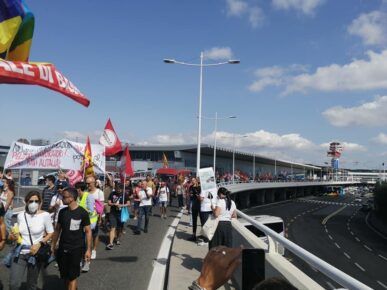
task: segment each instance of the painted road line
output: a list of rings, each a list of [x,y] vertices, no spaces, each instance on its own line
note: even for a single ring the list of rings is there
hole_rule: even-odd
[[[351,258],[345,251],[344,254],[348,259],[352,259]]]
[[[379,254],[378,256],[383,259],[387,261],[387,258]]]
[[[330,235],[327,236],[332,240],[333,240],[332,236]]]
[[[377,283],[385,289],[387,289],[387,286],[381,282],[380,281],[376,281]]]
[[[357,263],[354,264],[358,267],[358,268],[364,272],[365,272],[365,269],[362,267]]]
[[[340,249],[341,248],[336,242],[334,243],[336,247]]]
[[[326,284],[331,288],[329,289],[335,289],[334,285],[331,283],[327,281],[326,280]]]
[[[353,235],[355,234],[351,231],[350,230],[351,235]]]
[[[373,250],[366,245],[363,245],[367,250],[371,251]]]
[[[358,242],[360,242],[360,239],[357,237],[355,237],[355,240]]]
[[[328,230],[325,226],[325,232],[328,233]]]
[[[325,225],[331,217],[332,218],[335,215],[339,213],[339,212],[343,210],[347,207],[345,204],[344,206],[340,208],[326,217],[322,222],[323,225]]]

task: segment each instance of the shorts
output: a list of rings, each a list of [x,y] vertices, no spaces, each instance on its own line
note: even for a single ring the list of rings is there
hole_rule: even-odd
[[[109,220],[110,226],[111,228],[122,229],[124,225],[125,224],[121,222],[121,213],[119,212],[111,212],[109,215]]]
[[[82,260],[84,250],[81,248],[74,249],[70,250],[66,250],[59,248],[56,255],[56,259],[58,263],[61,278],[65,280],[67,280],[71,281],[79,277],[80,275],[80,264]]]
[[[99,227],[98,222],[97,222],[94,228],[93,230],[92,228],[92,237],[93,239],[97,237],[99,232]]]
[[[159,206],[162,207],[166,208],[168,204],[168,201],[159,201]]]
[[[140,201],[134,201],[133,204],[134,209],[139,209]]]

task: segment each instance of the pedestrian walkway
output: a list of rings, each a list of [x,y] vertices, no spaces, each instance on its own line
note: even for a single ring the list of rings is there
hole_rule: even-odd
[[[157,208],[154,208],[154,216],[150,216],[149,231],[147,234],[133,235],[131,228],[138,222],[132,219],[125,229],[126,233],[121,240],[123,245],[115,247],[112,251],[105,250],[105,245],[107,241],[107,233],[100,232],[100,243],[97,250],[97,256],[96,260],[92,260],[90,273],[81,274],[78,287],[80,289],[86,289],[101,290],[112,289],[116,290],[125,289],[147,289],[148,284],[153,270],[153,263],[156,258],[160,248],[161,243],[171,223],[180,211],[177,207],[169,207],[167,213],[169,218],[165,219],[161,219]],[[62,281],[59,278],[59,271],[51,264],[45,271],[44,279],[40,283],[41,289],[48,290],[60,290],[64,289]],[[6,267],[0,264],[0,280],[4,284],[4,289],[8,289],[9,273]],[[0,262],[9,250],[9,246],[0,253]]]
[[[190,284],[199,277],[202,265],[202,262],[208,251],[208,246],[200,246],[196,243],[188,240],[192,233],[192,228],[189,223],[190,219],[189,215],[186,212],[182,217],[177,227],[172,247],[170,261],[168,283],[168,290],[176,290],[187,289]],[[231,280],[227,285],[218,289],[237,289],[232,286]],[[197,232],[200,233],[201,228],[198,224]]]

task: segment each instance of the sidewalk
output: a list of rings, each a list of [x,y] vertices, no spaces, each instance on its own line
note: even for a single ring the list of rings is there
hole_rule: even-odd
[[[168,290],[177,290],[188,289],[188,286],[199,277],[202,265],[202,262],[208,251],[208,246],[199,246],[194,242],[188,240],[192,233],[192,227],[189,225],[190,217],[186,212],[182,217],[177,227],[171,251],[168,281]],[[235,289],[230,283],[218,289]],[[201,227],[198,225],[197,233],[200,233]]]

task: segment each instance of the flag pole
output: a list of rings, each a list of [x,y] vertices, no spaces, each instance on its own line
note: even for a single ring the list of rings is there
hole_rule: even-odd
[[[125,186],[126,176],[126,172],[124,173],[124,177],[123,192],[123,200],[122,198],[123,202],[123,206],[125,203]]]

